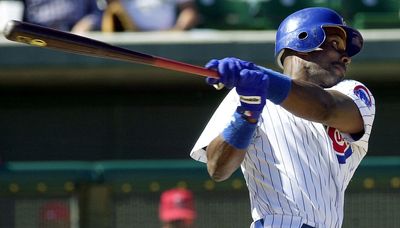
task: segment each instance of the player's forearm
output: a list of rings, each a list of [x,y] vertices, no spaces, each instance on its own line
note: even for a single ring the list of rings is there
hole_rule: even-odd
[[[329,111],[331,110],[334,103],[333,97],[320,87],[314,84],[307,82],[293,79],[290,92],[288,96],[281,105],[283,107],[295,115],[312,121],[321,122],[325,121],[330,113]]]
[[[357,107],[351,99],[344,95],[336,91],[325,90],[317,85],[315,84],[299,80],[293,80],[291,89],[288,96],[281,105],[290,112],[299,117],[312,121],[321,123],[328,126],[334,127],[344,132],[355,133],[362,131],[363,127],[363,123]]]
[[[235,148],[226,142],[224,140],[220,135],[211,142],[207,148],[207,168],[210,176],[213,180],[218,181],[222,181],[228,179],[232,174],[232,173],[236,171],[242,162],[245,156],[246,152],[245,150]]]

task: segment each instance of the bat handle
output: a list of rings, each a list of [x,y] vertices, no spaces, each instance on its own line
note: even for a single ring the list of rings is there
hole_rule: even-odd
[[[155,60],[153,64],[154,65],[164,68],[182,72],[194,74],[206,77],[210,77],[218,79],[219,78],[219,74],[216,70],[208,69],[202,67],[189,64],[172,60],[159,57],[155,57]]]

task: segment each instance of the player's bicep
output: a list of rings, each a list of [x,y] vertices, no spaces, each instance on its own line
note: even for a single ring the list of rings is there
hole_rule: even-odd
[[[361,134],[364,130],[364,125],[362,116],[358,107],[356,104],[349,96],[345,95],[338,91],[334,90],[327,90],[327,92],[331,94],[334,99],[334,104],[331,110],[331,113],[326,123],[328,126],[333,127],[337,129],[342,132],[353,134]]]

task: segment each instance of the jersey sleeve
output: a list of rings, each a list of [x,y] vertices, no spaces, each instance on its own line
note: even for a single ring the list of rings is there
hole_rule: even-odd
[[[228,94],[221,103],[211,118],[203,131],[194,146],[190,154],[193,159],[203,162],[207,162],[207,158],[205,153],[205,149],[211,141],[219,135],[226,127],[232,119],[234,113],[238,105],[240,104],[238,96],[233,88]]]
[[[367,151],[368,147],[368,143],[372,128],[375,115],[375,100],[372,94],[368,88],[360,82],[353,80],[344,80],[333,87],[329,90],[335,90],[340,92],[348,96],[354,101],[358,108],[363,119],[364,125],[364,134],[360,137],[358,139],[354,139],[350,134],[342,133],[343,137],[349,142],[357,145],[363,148]]]

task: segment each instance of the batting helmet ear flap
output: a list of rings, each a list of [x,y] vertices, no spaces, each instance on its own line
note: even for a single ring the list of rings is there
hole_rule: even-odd
[[[278,30],[276,41],[275,52],[279,51],[278,52],[276,60],[279,67],[283,68],[282,61],[281,57],[283,56],[283,52],[287,49],[293,50],[299,52],[310,52],[317,49],[324,41],[326,36],[325,31],[321,28],[307,27],[305,26],[297,28],[296,30],[290,31],[291,27],[292,27],[291,22],[287,24],[282,23]],[[282,32],[289,31],[285,33]]]
[[[305,53],[313,51],[318,49],[320,45],[324,42],[326,37],[325,32],[322,28],[320,29],[300,28],[300,29],[293,31],[282,36],[278,39],[277,37],[275,52],[277,49],[278,45],[282,46],[285,48],[280,48],[279,52],[276,56],[276,60],[279,67],[283,68],[283,58],[285,50],[289,49],[298,52]]]

